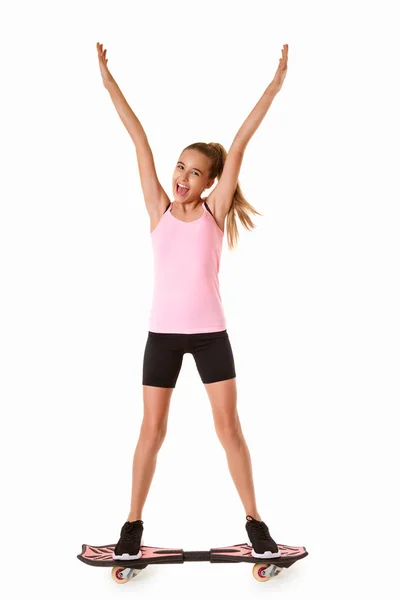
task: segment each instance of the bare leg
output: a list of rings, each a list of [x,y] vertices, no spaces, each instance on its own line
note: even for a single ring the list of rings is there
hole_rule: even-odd
[[[216,432],[226,454],[229,470],[244,507],[246,515],[252,515],[256,520],[261,520],[256,504],[255,494],[250,453],[243,435],[237,411],[237,395],[236,378],[205,385],[211,404]]]
[[[135,451],[133,460],[131,506],[127,521],[133,521],[142,519],[142,512],[156,468],[157,456],[166,435],[169,409],[172,392],[174,388],[167,388],[148,386],[143,386],[144,414],[139,439]]]

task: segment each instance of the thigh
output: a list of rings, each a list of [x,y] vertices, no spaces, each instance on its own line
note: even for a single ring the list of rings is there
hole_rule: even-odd
[[[210,401],[214,423],[217,433],[221,433],[240,430],[239,416],[237,410],[237,391],[236,378],[221,381],[211,384],[205,384],[205,388],[207,392]]]
[[[231,379],[236,377],[235,367],[233,354],[228,334],[226,330],[225,331],[191,335],[189,345],[190,351],[193,355],[201,379],[204,384],[208,384]]]
[[[178,334],[166,334],[149,332],[144,352],[143,363],[142,384],[145,386],[153,386],[167,388],[174,388],[182,365],[184,350],[184,344],[183,337]]]
[[[143,404],[144,408],[142,428],[152,432],[166,431],[171,397],[173,392],[173,388],[158,387],[143,385]]]

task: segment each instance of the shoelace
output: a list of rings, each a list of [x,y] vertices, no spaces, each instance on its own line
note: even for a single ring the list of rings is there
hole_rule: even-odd
[[[263,522],[256,521],[255,519],[251,518],[247,520],[251,525],[252,530],[255,536],[256,537],[261,540],[271,541],[271,537],[267,525]]]
[[[144,523],[141,521],[136,521],[134,522],[126,522],[122,528],[121,533],[121,537],[123,540],[136,541],[140,540],[142,533],[142,529],[141,525]]]

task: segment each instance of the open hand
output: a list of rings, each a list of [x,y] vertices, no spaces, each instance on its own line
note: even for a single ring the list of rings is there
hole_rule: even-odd
[[[97,43],[97,49],[100,69],[101,75],[105,86],[110,83],[114,81],[114,80],[107,66],[108,58],[106,58],[106,54],[107,50],[105,48],[103,51],[103,44]]]
[[[276,72],[272,83],[277,92],[281,89],[281,88],[287,73],[288,49],[288,44],[284,44],[282,51],[282,57],[279,61],[279,65]]]

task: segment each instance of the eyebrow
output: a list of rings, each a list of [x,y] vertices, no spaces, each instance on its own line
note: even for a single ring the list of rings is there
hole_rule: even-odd
[[[202,174],[203,174],[201,170],[197,168],[193,167],[193,169],[198,171]],[[185,165],[182,161],[178,161],[177,165],[178,164],[182,164],[184,167]]]

